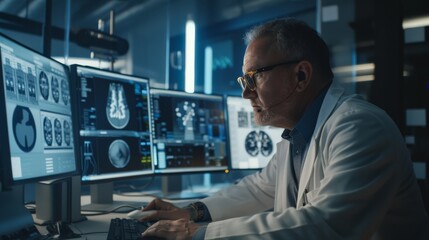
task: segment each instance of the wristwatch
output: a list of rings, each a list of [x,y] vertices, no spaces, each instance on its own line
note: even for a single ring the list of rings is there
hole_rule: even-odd
[[[195,222],[201,221],[204,217],[204,204],[201,202],[194,202],[196,203],[192,203],[185,207],[183,208],[186,209],[189,213],[190,217],[190,221],[191,220]]]

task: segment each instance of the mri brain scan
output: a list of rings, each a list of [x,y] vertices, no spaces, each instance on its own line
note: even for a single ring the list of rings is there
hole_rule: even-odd
[[[4,65],[4,77],[6,84],[6,90],[12,93],[14,93],[15,89],[14,77],[13,73],[13,69],[11,65],[10,60],[9,58],[6,58],[6,62]]]
[[[36,127],[33,115],[28,107],[17,106],[14,111],[12,119],[13,123],[13,131],[16,143],[21,150],[25,152],[30,152],[34,148],[36,141]]]
[[[25,75],[23,71],[22,72],[22,67],[20,63],[17,63],[17,67],[18,67],[16,71],[17,80],[18,86],[18,94],[24,96],[26,95],[26,88]]]
[[[260,153],[264,156],[269,156],[273,151],[273,143],[269,135],[263,131],[252,131],[246,136],[245,143],[245,148],[247,153],[252,156],[256,156]]]
[[[61,84],[61,92],[62,100],[65,105],[69,105],[68,104],[70,100],[70,95],[68,82],[64,79],[62,79]]]
[[[130,160],[130,151],[129,147],[125,141],[121,140],[116,140],[110,145],[108,153],[109,159],[112,165],[117,168],[123,168],[128,165],[128,164]]]
[[[57,104],[59,101],[60,94],[58,78],[54,76],[53,76],[51,80],[51,84],[52,94],[54,100]]]
[[[39,75],[39,86],[40,92],[42,96],[45,100],[48,100],[49,96],[49,81],[47,76],[45,72],[41,71]]]
[[[60,120],[56,119],[54,121],[54,134],[55,140],[58,146],[61,146],[62,142],[62,126]]]
[[[32,72],[32,70],[29,66],[28,68],[27,77],[28,87],[29,97],[33,99],[36,99],[36,79]]]
[[[106,112],[107,118],[109,122],[113,127],[117,129],[121,129],[125,127],[128,123],[130,119],[130,114],[129,110],[128,105],[123,87],[121,84],[111,83],[109,87],[108,99],[106,108]]]
[[[44,137],[45,141],[48,146],[52,146],[53,140],[53,132],[52,123],[49,119],[48,117],[44,117],[43,124]]]
[[[64,120],[63,124],[64,140],[65,144],[68,146],[70,146],[71,140],[71,130],[70,123],[66,120]]]

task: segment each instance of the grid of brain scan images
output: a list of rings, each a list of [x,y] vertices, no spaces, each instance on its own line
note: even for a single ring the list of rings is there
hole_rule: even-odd
[[[147,79],[140,78],[81,66],[73,66],[72,73],[76,79],[78,94],[77,100],[80,150],[82,167],[82,181],[93,181],[150,174],[153,172],[151,155],[150,124],[149,84]]]
[[[64,66],[52,60],[45,58],[1,37],[1,57],[6,109],[13,176],[17,180],[75,170],[75,166],[72,127],[68,71]]]
[[[282,140],[281,135],[284,129],[267,126],[259,126],[255,124],[253,110],[248,99],[244,99],[240,97],[228,96],[227,101],[228,121],[231,155],[231,169],[259,169],[265,167],[276,151],[276,144]]]

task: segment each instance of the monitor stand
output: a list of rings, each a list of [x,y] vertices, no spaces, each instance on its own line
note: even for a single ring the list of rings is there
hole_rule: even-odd
[[[110,211],[121,213],[126,213],[131,211],[137,208],[140,208],[148,203],[144,202],[123,201],[113,200],[114,186],[112,181],[107,183],[91,184],[90,187],[90,204],[84,205],[81,206],[81,210],[87,212],[112,212]]]
[[[169,176],[163,176],[162,179],[162,194],[158,195],[157,196],[161,198],[172,200],[187,199],[200,199],[209,196],[203,193],[193,192],[184,191],[182,187],[182,175],[171,175]]]
[[[78,222],[86,220],[86,217],[82,216],[80,211],[81,199],[81,193],[80,176],[73,176],[70,177],[45,181],[36,183],[36,213],[34,222],[39,225],[45,225],[60,221],[71,223]]]

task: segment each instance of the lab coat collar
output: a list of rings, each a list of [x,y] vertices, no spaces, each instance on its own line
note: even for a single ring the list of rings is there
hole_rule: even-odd
[[[297,206],[298,208],[303,205],[303,197],[309,182],[310,178],[312,174],[314,161],[318,152],[316,148],[317,144],[316,143],[320,137],[322,127],[334,110],[340,98],[344,93],[344,88],[340,87],[338,84],[332,83],[324,99],[321,107],[319,113],[315,129],[313,133],[302,171],[299,183],[298,193],[297,200]]]

